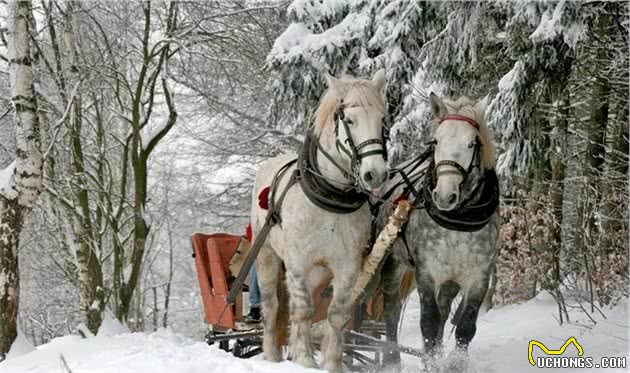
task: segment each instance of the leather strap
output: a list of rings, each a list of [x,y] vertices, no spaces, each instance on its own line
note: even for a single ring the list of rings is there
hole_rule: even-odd
[[[448,115],[444,116],[440,119],[438,123],[440,124],[444,122],[445,121],[450,120],[463,121],[469,124],[479,131],[479,125],[474,119],[461,115],[451,114],[453,115]]]
[[[233,305],[250,270],[255,261],[258,254],[270,231],[276,224],[280,224],[281,220],[280,213],[280,208],[288,190],[296,183],[298,171],[294,170],[291,175],[291,177],[281,193],[277,201],[274,201],[275,197],[275,190],[280,180],[286,172],[297,160],[292,160],[279,169],[272,182],[272,192],[270,196],[269,207],[266,217],[265,222],[263,226],[254,241],[242,265],[236,278],[231,284],[229,293],[226,299],[226,305]],[[224,309],[218,320],[222,318],[225,308]]]
[[[438,167],[445,165],[451,166],[457,169],[458,172],[466,179],[469,171],[465,169],[457,162],[450,160],[442,160],[435,165],[435,169],[436,173],[439,173]]]
[[[319,207],[328,211],[341,214],[354,212],[363,206],[368,199],[368,195],[359,191],[353,186],[347,188],[342,190],[332,185],[320,174],[317,162],[317,141],[311,131],[308,131],[301,151],[298,158],[298,165],[299,175],[298,180],[303,191],[310,201]]]
[[[403,225],[401,228],[400,236],[401,236],[403,243],[406,249],[407,259],[412,267],[415,267],[415,261],[413,258],[410,247],[407,240],[406,234],[406,230],[408,223],[408,219]]]
[[[357,145],[356,146],[345,118],[344,108],[349,107],[356,107],[354,106],[347,106],[342,103],[334,114],[335,126],[335,135],[337,138],[335,144],[337,150],[347,155],[351,160],[351,166],[353,170],[359,167],[359,164],[362,159],[370,156],[381,155],[387,160],[386,148],[386,144],[388,133],[384,125],[381,135],[382,139],[369,139]],[[339,121],[343,126],[346,137],[345,143],[347,143],[349,150],[346,147],[338,138],[339,132]],[[374,144],[380,144],[382,148],[369,151],[363,153],[359,153],[360,150],[365,147]]]

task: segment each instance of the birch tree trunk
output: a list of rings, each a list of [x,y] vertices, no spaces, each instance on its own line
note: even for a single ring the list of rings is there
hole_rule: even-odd
[[[19,235],[25,220],[31,211],[41,190],[43,161],[40,146],[39,120],[37,114],[37,102],[34,93],[30,49],[29,21],[31,17],[31,1],[18,1],[9,5],[12,15],[9,48],[9,60],[11,67],[11,94],[15,112],[16,160],[1,174],[13,176],[0,182],[0,360],[4,359],[17,335],[17,316],[19,291],[18,258]]]
[[[90,197],[88,190],[88,184],[86,179],[82,138],[82,125],[83,119],[81,90],[72,97],[72,113],[70,130],[72,154],[72,166],[77,179],[73,189],[73,193],[79,209],[79,223],[75,230],[78,242],[76,256],[77,256],[80,303],[80,309],[85,313],[88,329],[96,335],[102,321],[102,311],[104,307],[104,292],[102,286],[102,274],[100,261],[95,251],[98,245],[94,223],[91,218]],[[80,84],[79,69],[77,64],[78,54],[78,47],[75,32],[76,27],[74,22],[76,9],[79,5],[70,0],[67,6],[64,34],[65,47],[68,53],[70,68],[70,81],[74,84]]]

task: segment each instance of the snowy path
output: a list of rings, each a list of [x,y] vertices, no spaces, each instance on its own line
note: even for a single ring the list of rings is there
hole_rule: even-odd
[[[549,295],[542,294],[525,304],[507,306],[497,309],[490,310],[487,314],[481,315],[477,324],[477,333],[470,347],[470,371],[479,373],[532,372],[629,372],[629,369],[540,369],[529,365],[527,352],[529,341],[533,339],[541,342],[551,349],[557,349],[569,338],[574,335],[584,349],[584,356],[592,356],[597,362],[601,356],[629,356],[628,302],[606,312],[607,320],[595,319],[599,322],[591,329],[574,325],[559,326],[557,320],[557,305]],[[402,327],[400,342],[407,345],[419,346],[418,338],[419,330],[419,309],[418,300],[415,296],[408,303]],[[451,350],[455,343],[450,323],[445,328],[445,342],[447,350]],[[589,325],[587,316],[576,311],[571,313],[571,321],[576,324]],[[405,372],[416,372],[418,365],[408,358],[403,366]],[[568,347],[566,356],[576,356],[576,348]],[[534,357],[543,356],[539,348],[534,348]]]
[[[264,361],[259,357],[247,360],[237,359],[218,349],[165,330],[150,334],[134,333],[117,333],[110,329],[101,335],[87,339],[71,336],[62,337],[21,356],[15,356],[0,364],[0,373],[52,372],[66,372],[60,358],[62,354],[73,373],[92,372],[146,372],[219,373],[234,372],[288,373],[319,372],[302,368],[290,362],[270,363]],[[527,359],[527,347],[530,339],[538,339],[550,348],[559,348],[569,336],[575,336],[584,348],[584,356],[591,356],[597,359],[602,356],[628,356],[628,305],[618,306],[607,314],[607,320],[600,320],[592,329],[573,325],[560,327],[554,318],[557,305],[548,297],[540,296],[530,302],[494,310],[480,317],[477,334],[470,350],[471,362],[470,371],[479,373],[494,372],[572,371],[579,372],[627,372],[629,369],[585,369],[565,370],[539,369],[530,366]],[[412,346],[420,346],[418,318],[418,299],[415,295],[408,303],[402,328],[401,343]],[[406,357],[403,363],[403,372],[417,372],[420,366],[417,359]],[[572,321],[583,322],[586,317],[574,312]],[[454,335],[448,334],[446,348],[451,348],[454,343]],[[567,356],[575,356],[575,351],[571,346],[567,352]],[[539,354],[539,350],[535,349],[535,357]]]

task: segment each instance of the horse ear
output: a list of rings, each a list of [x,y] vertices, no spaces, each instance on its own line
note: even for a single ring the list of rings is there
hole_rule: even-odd
[[[446,113],[446,109],[443,103],[441,98],[436,95],[432,92],[430,94],[430,100],[431,108],[433,119],[438,119],[445,115]]]
[[[483,115],[484,115],[488,107],[489,95],[488,95],[483,98],[477,101],[475,108]]]
[[[372,79],[372,82],[376,88],[380,91],[382,90],[385,85],[386,80],[385,71],[384,69],[379,69],[375,74]]]
[[[328,73],[325,74],[325,75],[327,83],[329,89],[333,90],[339,93],[342,91],[341,86],[342,88],[342,84],[340,80],[341,79],[336,78]]]

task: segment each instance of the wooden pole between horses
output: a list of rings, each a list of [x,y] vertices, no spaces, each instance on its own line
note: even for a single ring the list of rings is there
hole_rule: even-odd
[[[371,251],[369,255],[363,259],[362,268],[361,272],[358,277],[352,292],[352,304],[356,304],[365,297],[365,289],[379,268],[381,263],[398,236],[401,230],[402,225],[407,221],[411,208],[411,204],[406,200],[401,200],[394,211],[390,216],[387,223],[376,239]]]

